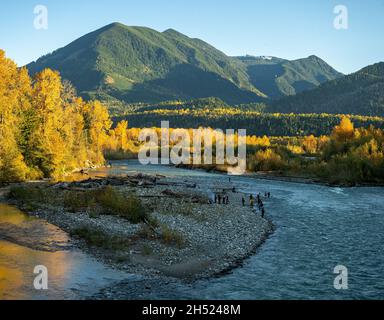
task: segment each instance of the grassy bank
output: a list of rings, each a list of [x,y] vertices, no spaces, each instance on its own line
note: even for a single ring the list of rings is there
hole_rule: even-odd
[[[96,217],[100,215],[115,215],[126,219],[132,223],[139,223],[150,220],[148,211],[142,204],[139,198],[133,194],[127,195],[122,194],[112,187],[108,186],[99,190],[83,190],[79,191],[73,190],[61,190],[46,186],[41,186],[25,185],[21,186],[11,187],[9,195],[10,199],[14,199],[27,206],[33,208],[48,204],[54,206],[62,207],[69,212],[75,213],[78,212],[88,212],[92,217]]]
[[[115,216],[126,220],[130,223],[140,225],[140,229],[135,234],[133,238],[147,240],[156,240],[168,245],[176,246],[180,248],[186,243],[183,235],[165,224],[161,224],[154,218],[150,215],[150,209],[143,204],[139,197],[134,194],[130,194],[124,193],[111,186],[107,186],[96,190],[65,190],[54,188],[48,184],[42,184],[27,184],[10,187],[8,199],[15,201],[27,211],[37,211],[47,207],[61,208],[69,214],[74,214],[85,213],[92,219],[96,220],[102,216]],[[124,250],[128,250],[133,240],[116,235],[109,234],[97,228],[92,228],[88,226],[80,226],[69,230],[71,236],[85,241],[88,246],[119,251]]]

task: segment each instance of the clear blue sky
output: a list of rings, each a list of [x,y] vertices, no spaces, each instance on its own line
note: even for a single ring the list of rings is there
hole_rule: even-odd
[[[163,32],[166,28],[173,28],[191,37],[201,38],[229,55],[269,55],[292,59],[304,57],[314,54],[319,56],[341,72],[350,73],[370,64],[384,60],[384,0],[207,0],[47,0],[1,0],[2,7],[0,17],[0,48],[6,51],[7,55],[21,65],[34,61],[42,55],[64,46],[79,37],[112,22],[121,22],[127,25],[147,26]],[[340,4],[347,6],[349,13],[349,30],[336,30],[333,26],[334,15],[333,8]],[[33,23],[35,17],[33,11],[34,7],[39,4],[46,5],[48,9],[48,30],[35,30]]]

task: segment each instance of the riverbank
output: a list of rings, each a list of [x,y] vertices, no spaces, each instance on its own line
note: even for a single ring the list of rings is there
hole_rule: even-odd
[[[354,183],[345,182],[343,183],[332,183],[324,179],[313,177],[305,177],[301,176],[287,175],[283,173],[273,172],[259,172],[255,173],[249,173],[245,175],[250,177],[263,180],[267,180],[287,182],[303,184],[322,185],[322,186],[333,187],[347,188],[358,187],[384,187],[384,182],[376,182]]]
[[[338,182],[338,183],[329,181],[326,179],[318,177],[306,176],[302,176],[295,174],[289,174],[285,172],[279,171],[267,171],[251,172],[247,171],[243,176],[246,177],[263,180],[278,181],[294,183],[305,184],[320,185],[330,187],[350,188],[353,187],[384,187],[384,182],[375,182],[371,181],[363,182]],[[219,166],[211,165],[207,166],[201,165],[178,165],[177,168],[181,168],[191,170],[203,170],[210,173],[227,174],[227,166]]]
[[[10,202],[29,214],[44,219],[66,231],[78,240],[76,244],[82,249],[107,264],[130,273],[156,277],[176,278],[185,281],[207,278],[222,274],[240,265],[242,261],[252,255],[273,230],[273,224],[249,207],[241,205],[242,194],[233,192],[231,184],[202,183],[191,178],[186,179],[157,176],[132,175],[126,177],[93,179],[80,182],[53,184],[27,184],[26,188],[30,188],[40,190],[31,192],[45,198],[25,201],[16,198]],[[111,214],[103,214],[94,203],[85,208],[74,208],[79,199],[76,194],[83,195],[94,190],[101,190],[105,188],[113,188],[118,194],[127,199],[133,195],[138,198],[149,214],[149,222],[135,224],[123,217]],[[213,192],[228,195],[229,205],[215,204],[211,203]]]

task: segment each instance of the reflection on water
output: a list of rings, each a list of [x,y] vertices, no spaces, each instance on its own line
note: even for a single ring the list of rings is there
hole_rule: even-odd
[[[0,224],[7,223],[14,225],[20,225],[26,222],[36,220],[36,219],[27,215],[23,214],[20,210],[15,207],[10,206],[3,204],[0,203]]]
[[[31,218],[11,206],[0,204],[0,300],[9,299],[71,299],[80,298],[96,292],[104,286],[109,284],[113,281],[120,280],[126,276],[124,274],[108,268],[79,251],[71,248],[68,237],[66,233],[42,220]],[[33,284],[34,276],[33,271],[36,265],[43,265],[48,268],[49,278],[49,291],[38,291],[34,289]]]
[[[58,228],[40,219],[31,217],[25,215],[16,208],[2,204],[0,204],[0,239],[27,247],[33,249],[41,251],[55,252],[61,250],[67,250],[71,247],[69,242],[70,240],[67,234]]]

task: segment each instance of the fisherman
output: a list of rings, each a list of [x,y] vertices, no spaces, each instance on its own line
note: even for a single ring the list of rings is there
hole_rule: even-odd
[[[221,195],[218,195],[218,204],[221,204]]]
[[[245,199],[243,195],[242,197],[242,205],[244,208],[245,204]]]
[[[263,219],[265,215],[265,211],[264,207],[262,207],[261,212],[261,216]]]
[[[218,202],[218,198],[216,193],[214,196],[214,203],[216,204]]]
[[[229,196],[227,194],[226,199],[226,204],[229,205]]]
[[[271,194],[272,193],[268,192],[268,198],[271,198]]]
[[[250,200],[250,207],[253,208],[254,208],[254,203],[253,196]]]

